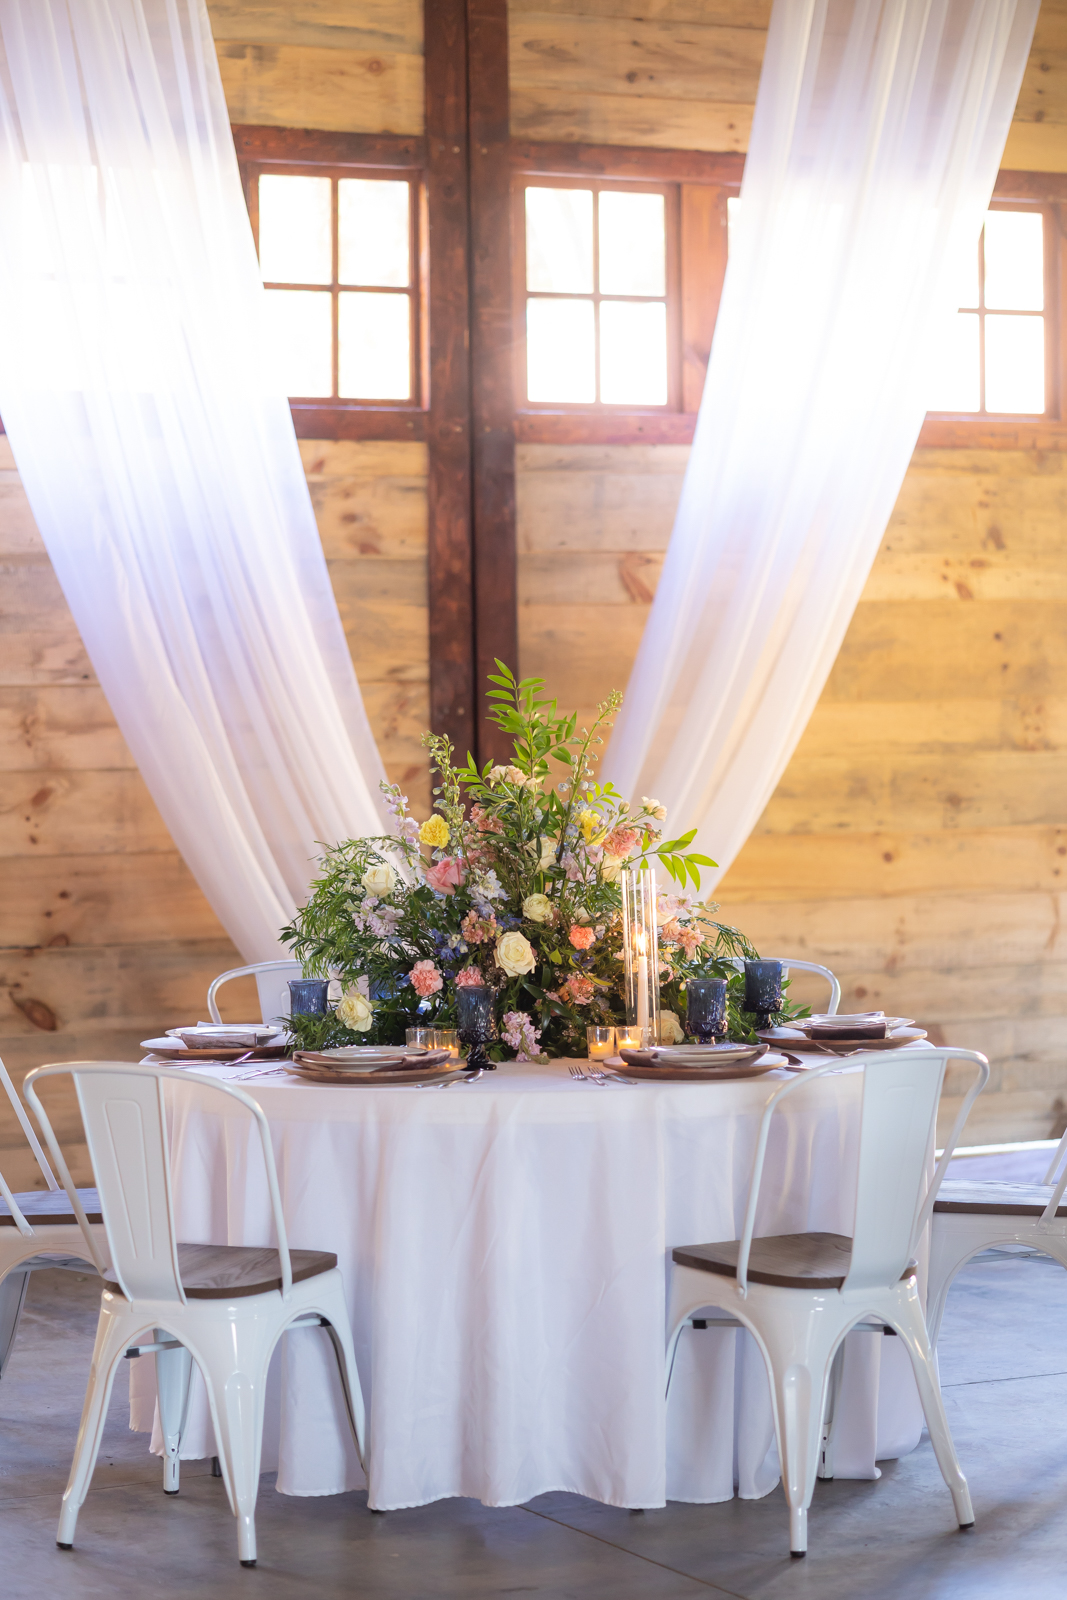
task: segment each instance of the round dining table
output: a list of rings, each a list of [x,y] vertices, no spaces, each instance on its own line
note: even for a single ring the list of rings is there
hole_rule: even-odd
[[[507,1064],[473,1082],[455,1080],[446,1087],[322,1085],[279,1073],[242,1082],[269,1119],[290,1246],[335,1251],[343,1274],[369,1421],[369,1483],[350,1444],[328,1336],[316,1328],[285,1335],[272,1367],[263,1470],[277,1469],[277,1489],[293,1495],[320,1495],[367,1487],[373,1509],[410,1507],[457,1495],[504,1507],[559,1489],[630,1509],[766,1495],[780,1478],[768,1385],[756,1344],[744,1330],[695,1328],[684,1331],[665,1403],[665,1306],[672,1247],[739,1237],[761,1111],[787,1073],[718,1082],[634,1084],[576,1079],[558,1062]],[[170,1085],[172,1185],[180,1240],[261,1246],[275,1241],[258,1134],[247,1110],[190,1071],[188,1084]],[[845,1064],[789,1096],[773,1120],[756,1232],[851,1231],[863,1073]],[[835,1476],[877,1478],[876,1461],[905,1454],[919,1443],[923,1414],[900,1340],[856,1333],[848,1336],[835,1430]],[[199,1459],[216,1453],[203,1387],[196,1376],[182,1456]],[[131,1427],[154,1428],[153,1362],[131,1362]]]

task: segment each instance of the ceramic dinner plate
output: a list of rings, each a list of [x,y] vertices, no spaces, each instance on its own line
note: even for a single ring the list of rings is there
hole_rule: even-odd
[[[188,1049],[179,1037],[167,1036],[141,1041],[141,1048],[149,1051],[162,1058],[178,1061],[230,1061],[246,1055],[251,1060],[263,1060],[276,1059],[285,1055],[287,1047],[285,1043],[253,1047],[230,1048],[215,1046],[198,1049]]]
[[[762,1044],[753,1046],[735,1041],[712,1045],[655,1046],[645,1050],[621,1049],[620,1056],[629,1063],[649,1067],[669,1067],[690,1070],[697,1068],[719,1069],[729,1065],[743,1065],[755,1060],[765,1050]]]
[[[796,1019],[785,1026],[807,1033],[813,1027],[827,1027],[868,1023],[884,1023],[891,1032],[899,1028],[914,1026],[915,1018],[857,1014],[855,1015],[815,1015],[805,1018]]]
[[[625,1078],[653,1082],[721,1082],[760,1076],[788,1064],[786,1056],[779,1052],[757,1049],[747,1051],[748,1059],[717,1066],[652,1066],[636,1062],[633,1058],[646,1052],[622,1051],[621,1058],[610,1058],[603,1065]]]
[[[304,1067],[310,1067],[336,1075],[363,1076],[390,1070],[408,1071],[426,1068],[437,1069],[450,1059],[448,1050],[408,1050],[403,1047],[388,1049],[357,1047],[340,1047],[336,1049],[318,1052],[296,1051],[293,1056],[294,1063]]]
[[[880,1039],[812,1040],[795,1027],[781,1027],[759,1031],[758,1037],[767,1044],[799,1052],[813,1052],[845,1056],[867,1051],[895,1050],[916,1044],[927,1037],[926,1031],[920,1028],[907,1026],[896,1028],[888,1037]]]
[[[284,1064],[286,1071],[304,1080],[329,1086],[350,1088],[354,1087],[417,1086],[443,1083],[458,1076],[467,1069],[465,1063],[436,1066],[425,1066],[402,1068],[384,1068],[369,1072],[344,1072],[331,1068],[303,1063],[295,1058]]]

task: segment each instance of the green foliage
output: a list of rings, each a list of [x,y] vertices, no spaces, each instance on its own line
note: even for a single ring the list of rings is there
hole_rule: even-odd
[[[614,693],[598,708],[590,728],[578,728],[576,714],[560,714],[540,678],[519,679],[500,661],[489,682],[490,717],[513,744],[512,762],[479,766],[470,754],[458,765],[448,738],[424,735],[434,777],[433,818],[418,825],[397,786],[382,785],[397,834],[345,842],[325,851],[307,904],[281,934],[309,974],[338,976],[350,996],[361,978],[367,980],[374,1010],[370,1029],[356,1033],[338,1019],[300,1021],[301,1037],[351,1043],[401,1043],[409,1025],[455,1027],[457,977],[496,989],[498,1018],[529,1016],[548,1054],[584,1053],[586,1024],[624,1021],[620,871],[660,863],[678,890],[661,898],[663,1007],[684,1015],[685,981],[698,973],[730,973],[730,1036],[746,1038],[750,1027],[739,1007],[744,985],[725,959],[756,954],[742,933],[717,922],[693,894],[711,858],[690,850],[696,830],[663,839],[664,808],[653,798],[634,808],[614,787],[593,777],[600,750],[622,698]]]

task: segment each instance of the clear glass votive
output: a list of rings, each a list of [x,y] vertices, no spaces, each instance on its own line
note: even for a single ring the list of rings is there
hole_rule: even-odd
[[[616,1030],[614,1026],[604,1026],[590,1025],[586,1027],[587,1053],[589,1059],[604,1060],[616,1054]]]
[[[429,1027],[413,1027],[406,1030],[405,1038],[408,1047],[418,1047],[430,1050],[435,1048],[435,1042],[436,1030]]]
[[[625,1049],[636,1050],[647,1048],[643,1042],[641,1029],[636,1026],[631,1027],[616,1027],[615,1032],[616,1053]]]
[[[431,1047],[436,1050],[448,1049],[450,1059],[459,1060],[461,1056],[460,1040],[457,1030],[441,1029],[432,1030],[433,1041]]]

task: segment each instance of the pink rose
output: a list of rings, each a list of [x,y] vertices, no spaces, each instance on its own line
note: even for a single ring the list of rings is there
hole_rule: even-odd
[[[595,941],[596,936],[592,927],[575,924],[569,929],[569,938],[573,947],[578,950],[588,950]]]
[[[463,884],[465,876],[464,867],[457,858],[444,858],[434,866],[425,870],[425,880],[433,890],[450,896],[455,889]]]
[[[484,979],[480,970],[473,966],[468,966],[457,973],[455,980],[457,987],[479,987],[484,986]]]
[[[573,1003],[578,1004],[587,1004],[592,1000],[595,993],[595,985],[588,979],[576,973],[569,978],[563,988]]]
[[[443,985],[443,978],[433,962],[428,960],[421,960],[415,964],[409,975],[412,985],[420,997],[424,998],[442,989]]]

